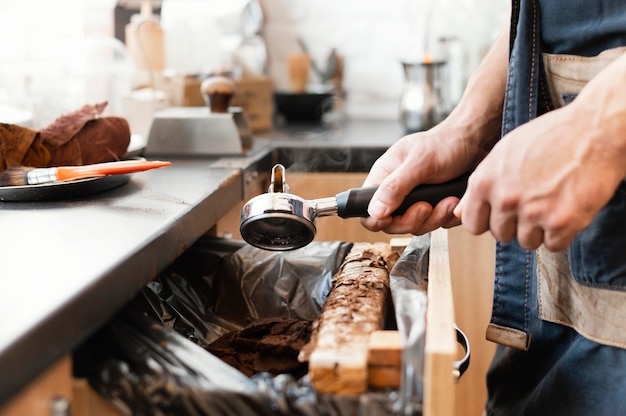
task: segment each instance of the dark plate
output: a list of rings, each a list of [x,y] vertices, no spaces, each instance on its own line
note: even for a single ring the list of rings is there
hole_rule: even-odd
[[[55,182],[47,184],[16,186],[8,186],[0,187],[0,202],[7,202],[49,201],[71,199],[95,194],[113,189],[121,186],[127,183],[130,178],[130,174],[125,174],[121,175],[114,175],[63,182]]]

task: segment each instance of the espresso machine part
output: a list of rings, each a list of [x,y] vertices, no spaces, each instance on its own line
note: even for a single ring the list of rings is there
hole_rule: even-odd
[[[243,147],[247,149],[252,146],[252,131],[249,120],[242,107],[238,106],[231,106],[230,103],[236,91],[236,83],[229,78],[222,76],[213,76],[203,81],[201,85],[201,91],[203,98],[210,109],[211,113],[217,114],[222,113],[229,113],[232,117],[238,132]]]
[[[227,77],[217,76],[206,79],[201,85],[201,92],[208,107],[172,107],[164,109],[155,113],[149,133],[145,155],[219,155],[242,154],[244,150],[251,147],[252,137],[252,132],[247,118],[241,107],[230,106],[230,102],[235,92],[235,83]]]
[[[254,246],[265,250],[280,251],[292,250],[306,246],[314,239],[316,232],[316,218],[336,215],[342,218],[368,217],[367,208],[377,187],[355,188],[342,192],[332,197],[308,200],[290,193],[285,178],[285,167],[277,163],[272,169],[270,186],[267,193],[254,197],[245,204],[241,212],[240,231],[244,240]],[[445,197],[452,196],[461,197],[466,189],[468,176],[467,174],[448,182],[434,185],[426,184],[414,188],[401,205],[392,215],[400,215],[414,203],[424,201],[434,206]]]

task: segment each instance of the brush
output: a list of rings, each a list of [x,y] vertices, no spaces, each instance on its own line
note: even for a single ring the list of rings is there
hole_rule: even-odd
[[[79,179],[99,177],[118,174],[125,174],[143,171],[156,168],[170,166],[172,162],[160,161],[129,160],[127,161],[120,161],[78,166],[66,166],[43,168],[36,168],[20,166],[10,167],[0,174],[0,186],[18,186],[42,184],[54,182],[69,181]]]

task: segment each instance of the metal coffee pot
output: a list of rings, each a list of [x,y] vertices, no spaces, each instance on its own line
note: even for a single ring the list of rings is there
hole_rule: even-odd
[[[404,73],[404,84],[400,104],[401,123],[407,133],[427,130],[433,127],[444,119],[448,113],[444,82],[446,61],[422,61],[420,62],[402,62]]]

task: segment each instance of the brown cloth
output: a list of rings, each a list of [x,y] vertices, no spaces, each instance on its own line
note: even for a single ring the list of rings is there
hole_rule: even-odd
[[[96,105],[86,105],[74,112],[59,117],[49,125],[38,131],[12,124],[0,123],[0,172],[13,166],[45,167],[67,165],[83,165],[118,160],[126,153],[130,140],[130,128],[126,119],[112,116],[100,117],[107,105],[107,101]]]

